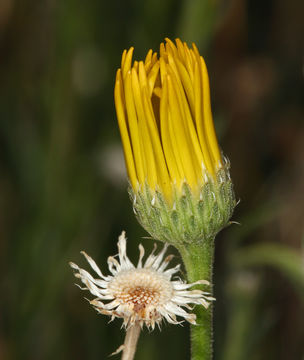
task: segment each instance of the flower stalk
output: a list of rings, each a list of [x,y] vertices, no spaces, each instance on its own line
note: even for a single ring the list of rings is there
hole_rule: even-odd
[[[128,331],[127,329],[123,348],[123,352],[121,360],[133,360],[136,350],[137,344],[139,337],[141,329],[140,325],[136,322],[133,326],[129,327]]]
[[[182,257],[186,269],[188,280],[192,282],[201,277],[208,280],[212,284],[214,249],[214,238],[208,238],[197,244],[192,244],[186,247],[179,247],[179,251]],[[211,304],[208,309],[204,309],[201,307],[195,307],[194,312],[197,318],[197,325],[191,325],[191,360],[208,360],[212,359],[213,347],[212,341],[213,329],[213,305]],[[212,297],[212,285],[209,291]]]

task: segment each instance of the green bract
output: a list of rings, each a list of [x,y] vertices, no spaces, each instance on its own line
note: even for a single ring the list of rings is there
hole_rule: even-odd
[[[191,243],[200,242],[207,238],[214,238],[217,233],[224,227],[228,225],[236,203],[233,189],[233,185],[229,175],[229,164],[227,164],[217,171],[216,178],[209,176],[207,182],[202,186],[198,195],[192,193],[191,189],[186,182],[182,186],[182,191],[174,190],[174,201],[172,206],[168,204],[161,192],[157,191],[152,191],[147,184],[136,192],[130,187],[129,192],[131,198],[133,202],[133,209],[138,220],[148,233],[155,239],[170,243],[178,248],[182,245]]]

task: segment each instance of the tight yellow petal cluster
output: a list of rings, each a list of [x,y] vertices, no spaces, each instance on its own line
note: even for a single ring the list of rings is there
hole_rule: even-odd
[[[144,61],[136,61],[132,63],[133,47],[123,52],[121,64],[121,68],[117,71],[115,87],[115,103],[128,174],[133,190],[137,191],[147,183],[151,189],[160,191],[168,202],[173,201],[172,185],[179,190],[185,181],[194,193],[199,192],[201,187],[207,180],[207,175],[215,178],[217,170],[222,166],[223,162],[216,137],[211,113],[209,80],[206,65],[195,44],[190,48],[178,38],[174,44],[170,39],[160,45],[160,55],[150,49]]]

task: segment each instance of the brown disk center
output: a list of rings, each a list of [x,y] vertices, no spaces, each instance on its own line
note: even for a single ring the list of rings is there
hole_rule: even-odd
[[[140,286],[130,288],[126,288],[119,294],[119,298],[124,302],[131,303],[134,305],[134,309],[137,313],[138,312],[145,308],[147,305],[151,304],[155,304],[157,303],[157,299],[159,295],[158,291],[155,290],[150,288],[147,288]]]

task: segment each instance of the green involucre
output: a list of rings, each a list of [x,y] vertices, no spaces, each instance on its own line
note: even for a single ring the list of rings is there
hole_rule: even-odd
[[[147,232],[155,239],[170,243],[178,248],[182,245],[200,242],[206,239],[214,238],[221,229],[229,224],[229,220],[232,215],[236,203],[233,189],[233,185],[229,175],[229,163],[219,170],[216,175],[216,179],[210,176],[208,177],[208,181],[202,186],[198,195],[194,195],[186,181],[182,186],[182,193],[173,187],[173,205],[169,205],[161,192],[152,190],[147,184],[136,192],[132,189],[128,190],[133,203],[133,209],[138,220]]]

